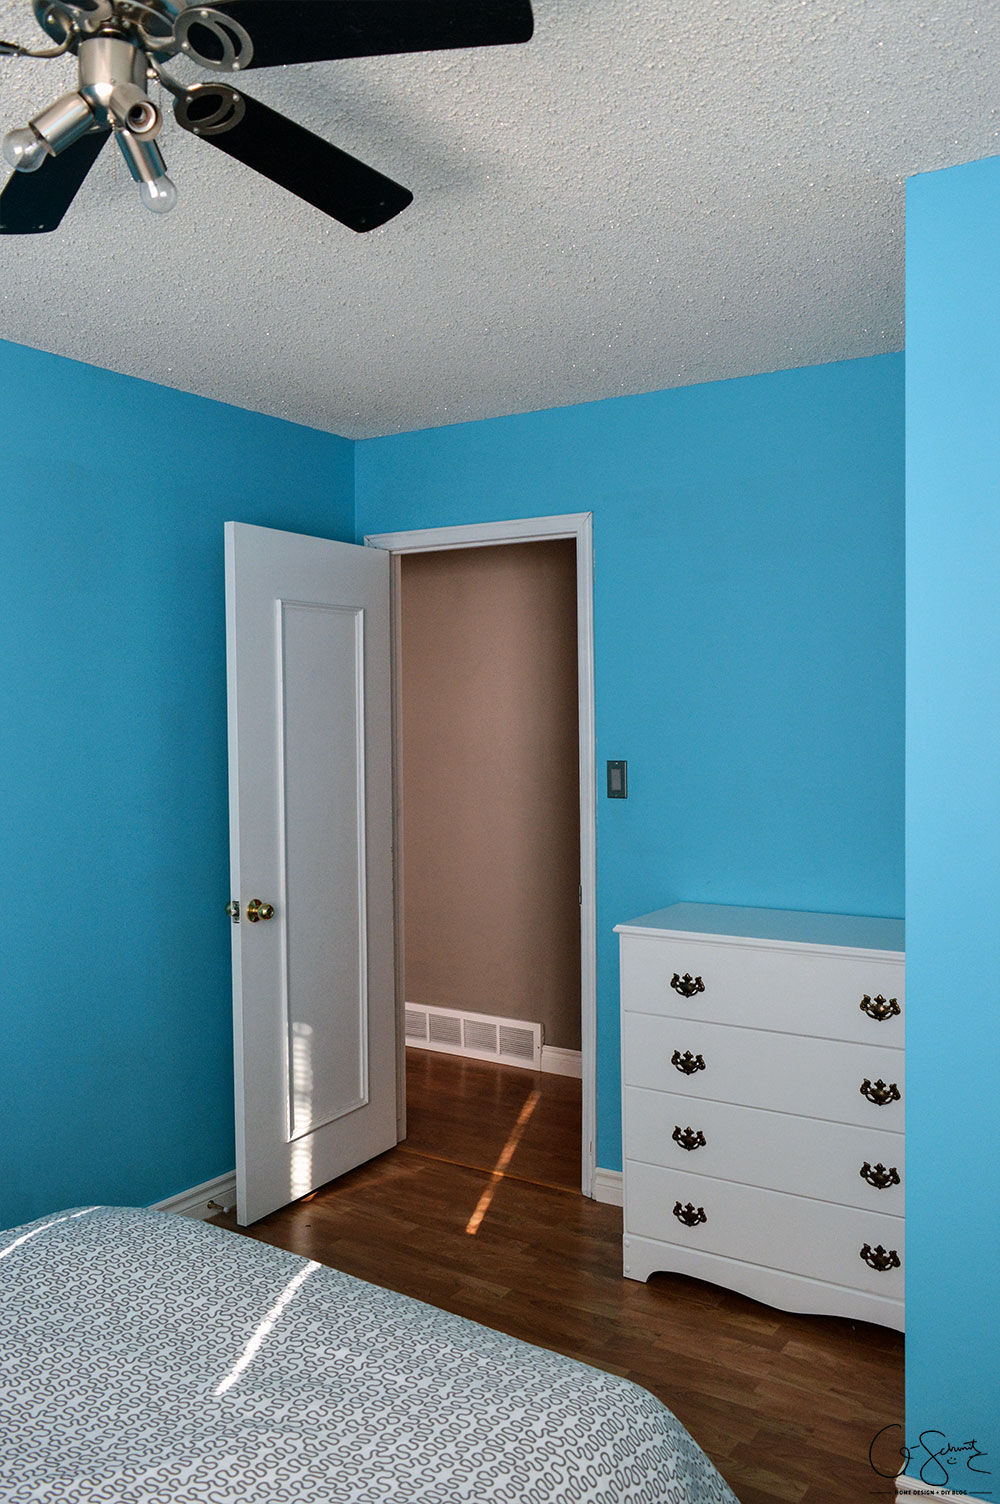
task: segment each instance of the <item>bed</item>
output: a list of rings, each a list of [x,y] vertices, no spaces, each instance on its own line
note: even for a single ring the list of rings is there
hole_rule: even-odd
[[[137,1209],[98,1207],[72,1210],[0,1234],[0,1500],[8,1504],[422,1504],[734,1504],[735,1496],[677,1419],[647,1391],[613,1376],[256,1241],[176,1216]]]

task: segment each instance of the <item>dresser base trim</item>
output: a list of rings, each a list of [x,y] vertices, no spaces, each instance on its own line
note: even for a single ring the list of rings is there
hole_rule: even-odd
[[[655,1272],[682,1273],[731,1289],[778,1309],[805,1314],[831,1315],[867,1321],[902,1331],[904,1327],[904,1307],[902,1301],[879,1296],[798,1275],[771,1269],[701,1250],[687,1248],[626,1233],[623,1239],[623,1264],[625,1277],[644,1282]]]

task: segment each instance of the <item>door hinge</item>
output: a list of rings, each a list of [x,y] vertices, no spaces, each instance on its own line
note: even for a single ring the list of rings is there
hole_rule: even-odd
[[[581,884],[578,889],[578,901],[582,906],[583,896],[583,890]]]

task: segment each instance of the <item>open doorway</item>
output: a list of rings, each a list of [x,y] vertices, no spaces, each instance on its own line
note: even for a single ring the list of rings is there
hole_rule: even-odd
[[[593,905],[593,735],[590,516],[384,536],[365,541],[393,550],[396,649],[397,938],[401,1057],[409,1061],[401,1083],[401,1135],[419,1153],[592,1194],[594,1091]]]
[[[399,612],[400,723],[397,746],[401,766],[407,1147],[439,1159],[569,1189],[581,1185],[581,1013],[579,758],[575,539],[548,540],[407,555],[400,559]]]

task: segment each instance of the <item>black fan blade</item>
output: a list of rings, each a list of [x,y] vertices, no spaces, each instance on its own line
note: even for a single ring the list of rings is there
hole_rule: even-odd
[[[14,172],[0,195],[0,234],[26,234],[50,232],[59,226],[111,132],[87,132],[59,155],[47,159],[34,173]]]
[[[241,24],[253,42],[252,68],[313,61],[526,42],[534,32],[530,0],[219,0],[211,9]],[[198,51],[200,36],[212,57],[210,39],[195,24],[190,31],[190,43]]]
[[[292,121],[226,84],[203,83],[191,86],[175,103],[175,115],[179,124],[360,234],[374,229],[398,214],[412,202],[413,193]]]

